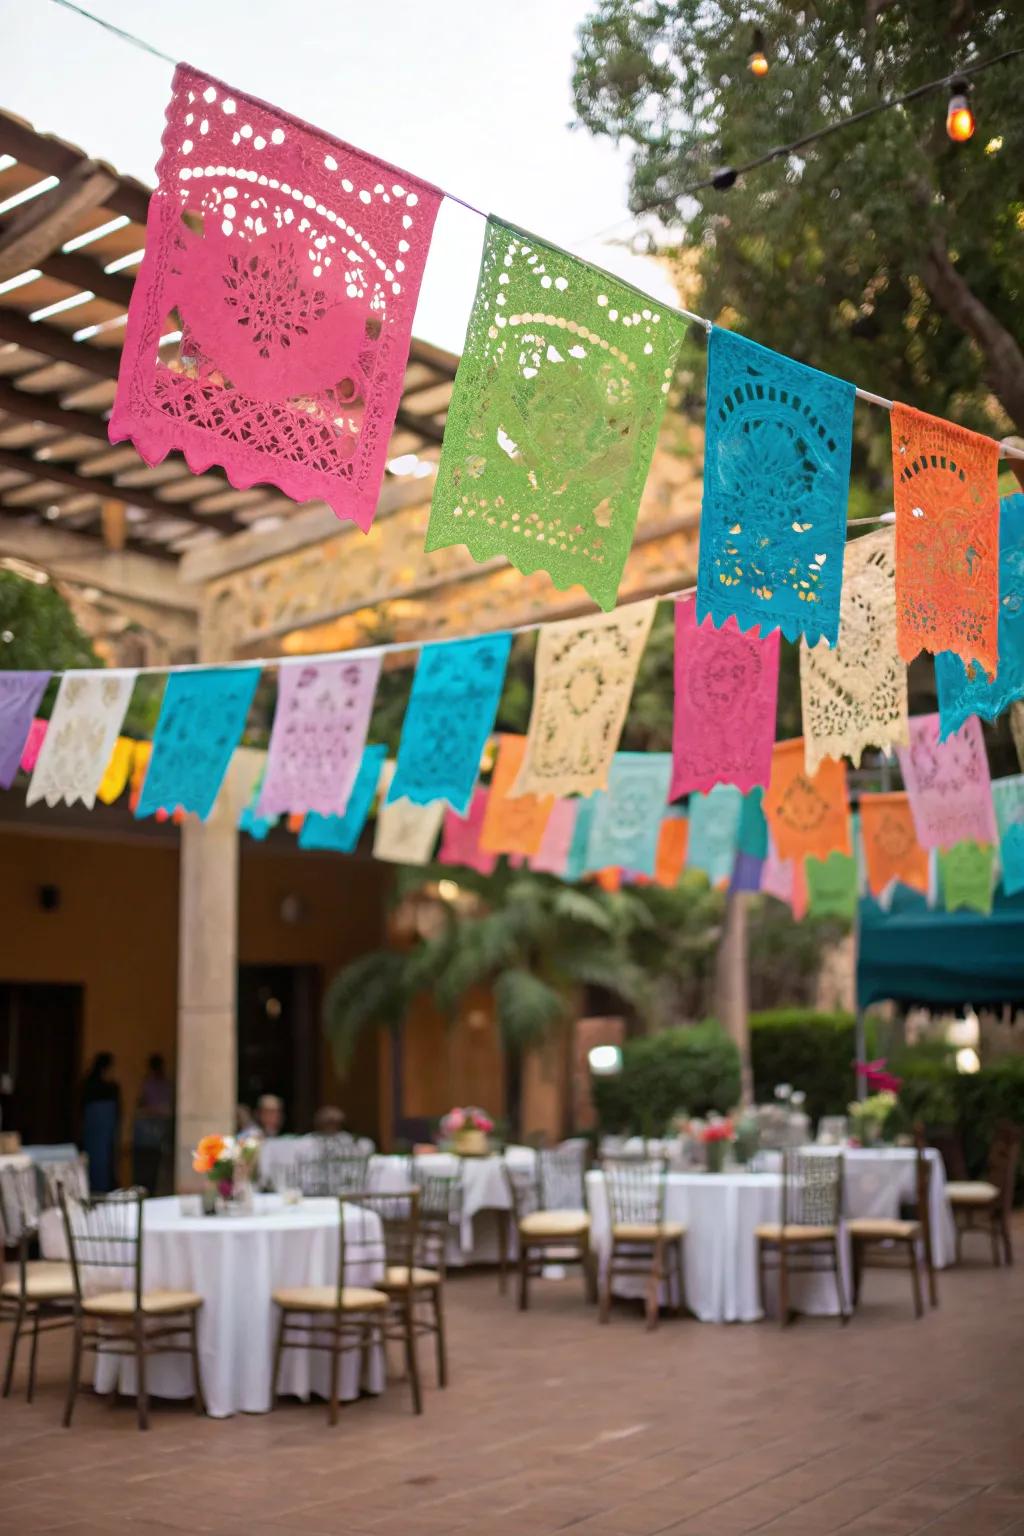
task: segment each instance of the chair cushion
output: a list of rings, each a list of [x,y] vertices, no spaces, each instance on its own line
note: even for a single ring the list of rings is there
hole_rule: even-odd
[[[202,1305],[202,1296],[188,1291],[159,1290],[143,1294],[141,1308],[146,1315],[167,1315],[198,1310]],[[82,1310],[90,1314],[111,1317],[128,1317],[135,1314],[135,1296],[133,1291],[116,1291],[83,1298]]]
[[[272,1300],[285,1310],[308,1312],[319,1311],[334,1312],[337,1304],[337,1293],[335,1285],[296,1287],[278,1290],[272,1293]],[[386,1308],[389,1303],[387,1295],[382,1291],[361,1287],[344,1287],[342,1295],[342,1311],[367,1311]]]
[[[644,1243],[654,1243],[659,1236],[664,1240],[673,1241],[682,1238],[687,1230],[685,1224],[678,1222],[662,1222],[660,1226],[656,1223],[625,1223],[613,1224],[612,1229],[613,1237],[620,1241]]]
[[[30,1261],[26,1266],[26,1283],[25,1292],[28,1299],[35,1301],[69,1299],[74,1296],[74,1281],[70,1265],[58,1262],[40,1261]],[[19,1298],[21,1293],[20,1275],[17,1268],[12,1266],[4,1280],[0,1293],[5,1299]]]
[[[535,1238],[569,1238],[581,1236],[587,1233],[590,1227],[590,1218],[586,1212],[571,1210],[543,1210],[528,1214],[519,1221],[519,1231],[524,1237]]]
[[[952,1204],[971,1205],[986,1205],[998,1200],[1001,1196],[998,1187],[985,1181],[952,1181],[946,1184],[946,1192]]]
[[[384,1285],[390,1289],[405,1289],[409,1283],[409,1270],[404,1266],[389,1266],[386,1271]],[[426,1287],[441,1284],[441,1275],[436,1271],[414,1266],[412,1270],[412,1283],[414,1287]]]
[[[921,1223],[915,1220],[909,1220],[882,1218],[851,1218],[846,1223],[847,1231],[852,1237],[871,1240],[903,1239],[908,1240],[917,1238],[921,1232]]]
[[[818,1226],[810,1225],[788,1224],[784,1229],[776,1222],[759,1225],[755,1230],[755,1234],[758,1239],[775,1242],[796,1243],[808,1243],[834,1239],[837,1233],[836,1227],[829,1225]]]

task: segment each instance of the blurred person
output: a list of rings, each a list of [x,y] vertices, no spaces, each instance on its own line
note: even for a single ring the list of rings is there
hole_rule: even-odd
[[[173,1089],[167,1076],[164,1057],[156,1052],[148,1058],[146,1075],[141,1084],[136,1104],[133,1128],[133,1184],[144,1186],[151,1195],[158,1192],[163,1174],[168,1166],[173,1108]]]
[[[275,1137],[281,1134],[284,1122],[284,1102],[279,1096],[271,1094],[262,1094],[256,1103],[256,1125],[260,1133],[265,1137]]]
[[[314,1117],[313,1128],[315,1134],[325,1136],[340,1136],[344,1131],[346,1118],[344,1113],[338,1106],[326,1105],[318,1109]]]
[[[257,1131],[257,1127],[251,1108],[245,1104],[237,1104],[235,1114],[235,1135],[243,1135]]]
[[[82,1084],[81,1099],[82,1148],[88,1158],[90,1186],[94,1192],[106,1193],[118,1186],[117,1166],[121,1119],[121,1095],[119,1086],[112,1076],[115,1060],[113,1053],[103,1050],[96,1054]]]

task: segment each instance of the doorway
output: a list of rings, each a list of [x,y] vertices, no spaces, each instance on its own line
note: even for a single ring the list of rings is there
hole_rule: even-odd
[[[285,1102],[285,1131],[292,1133],[310,1130],[319,1087],[319,972],[315,966],[244,965],[239,968],[237,1016],[238,1034],[238,1102],[254,1109],[261,1094],[275,1094]]]
[[[24,1145],[76,1142],[78,1134],[77,1086],[81,1075],[81,1027],[83,1008],[82,986],[1,982],[0,987],[0,1111],[3,1129],[20,1133]]]

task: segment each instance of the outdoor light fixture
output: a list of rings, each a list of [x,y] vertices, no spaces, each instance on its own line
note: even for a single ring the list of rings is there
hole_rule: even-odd
[[[763,31],[759,28],[755,28],[752,37],[752,50],[749,57],[748,68],[755,77],[762,78],[769,72],[769,62],[765,52],[765,41]]]
[[[957,77],[950,81],[951,94],[947,110],[946,129],[948,137],[955,143],[964,143],[971,139],[975,132],[976,120],[969,98],[969,84],[965,78]]]
[[[599,1045],[590,1049],[588,1053],[588,1063],[591,1073],[596,1076],[612,1076],[620,1072],[622,1067],[622,1053],[620,1047],[613,1045]]]

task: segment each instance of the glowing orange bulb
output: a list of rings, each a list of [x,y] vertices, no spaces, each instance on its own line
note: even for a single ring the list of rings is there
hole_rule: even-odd
[[[946,125],[947,136],[955,143],[964,143],[971,139],[975,131],[976,123],[973,111],[966,96],[954,95],[950,101],[947,114]]]
[[[769,63],[765,54],[761,51],[756,51],[750,55],[749,66],[750,71],[757,77],[760,78],[766,75],[769,69]]]

